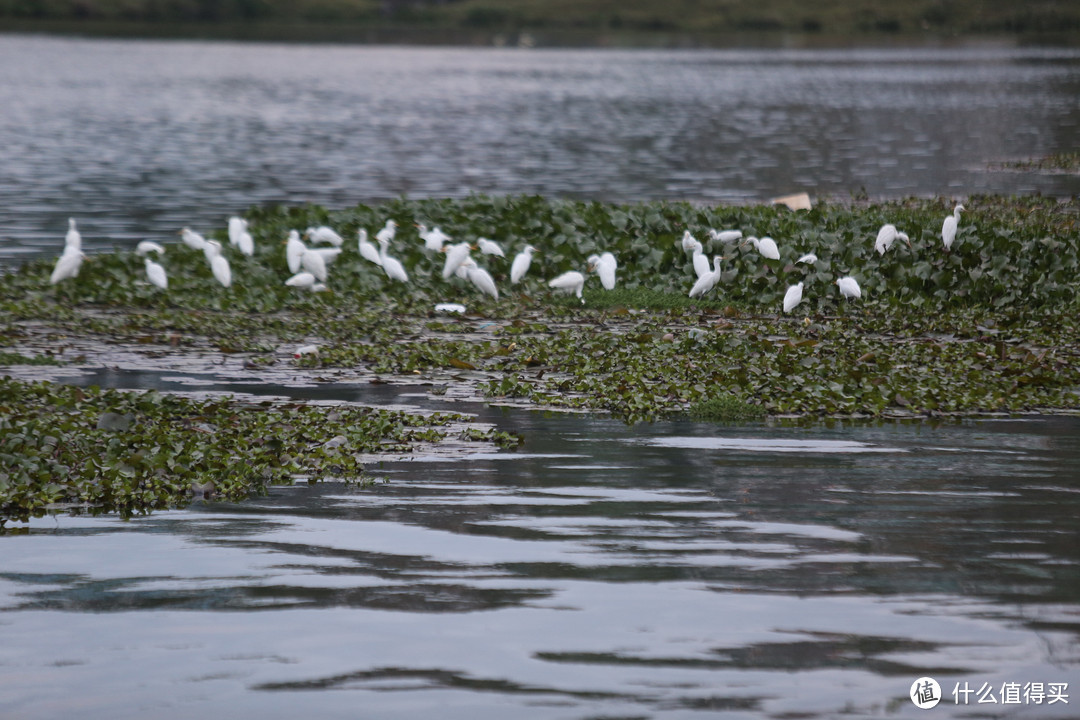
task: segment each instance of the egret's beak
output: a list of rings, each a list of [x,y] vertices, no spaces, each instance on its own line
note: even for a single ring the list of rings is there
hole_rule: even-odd
[[[477,250],[478,248],[479,247],[475,245],[471,245],[469,246],[471,250]]]

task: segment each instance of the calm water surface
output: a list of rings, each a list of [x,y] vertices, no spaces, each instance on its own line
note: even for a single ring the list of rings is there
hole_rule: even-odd
[[[1078,194],[1078,175],[1007,172],[995,164],[1080,148],[1080,50],[993,47],[892,49],[651,51],[373,47],[94,40],[0,35],[0,259],[56,251],[70,215],[80,219],[88,248],[109,248],[147,238],[173,238],[183,224],[205,231],[223,227],[225,216],[259,204],[317,202],[333,207],[397,197],[527,193],[621,201],[656,199],[720,202],[756,201],[795,191],[845,197],[864,188],[873,197],[941,194],[962,197],[978,192]]]
[[[361,489],[334,482],[273,489],[268,497],[241,504],[204,503],[131,521],[61,517],[34,521],[30,534],[0,540],[0,708],[11,718],[196,718],[227,708],[232,718],[698,718],[718,713],[741,718],[925,717],[906,696],[917,676],[934,676],[947,694],[935,717],[973,717],[987,705],[954,703],[953,688],[1069,682],[1071,704],[996,706],[991,716],[1074,718],[1080,677],[1079,419],[988,420],[957,425],[900,424],[799,428],[662,423],[629,428],[614,420],[476,408],[487,419],[529,438],[519,451],[388,463],[377,471],[387,481]],[[114,384],[181,386],[193,379],[113,374]],[[340,387],[341,398],[363,399],[366,389]]]

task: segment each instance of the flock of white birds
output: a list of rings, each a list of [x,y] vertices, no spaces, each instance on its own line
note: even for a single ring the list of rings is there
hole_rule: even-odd
[[[329,226],[309,227],[304,235],[312,245],[305,244],[298,230],[291,230],[284,242],[287,264],[292,275],[285,281],[286,285],[315,292],[327,290],[328,268],[343,251],[344,239]],[[442,276],[445,281],[454,276],[470,282],[482,293],[498,299],[499,291],[491,274],[477,263],[470,253],[478,249],[482,255],[506,258],[502,247],[491,239],[479,238],[474,245],[467,242],[451,243],[452,238],[436,227],[431,229],[420,223],[416,228],[427,252],[445,255]],[[401,262],[387,253],[399,225],[393,220],[388,220],[375,237],[379,248],[369,241],[366,229],[358,230],[358,250],[363,258],[380,267],[391,280],[409,283],[408,274]],[[681,239],[684,252],[691,253],[696,280],[689,293],[690,298],[704,296],[719,283],[722,272],[721,263],[728,257],[717,254],[710,265],[702,244],[687,229]],[[219,241],[205,238],[187,227],[179,231],[182,242],[194,249],[202,250],[215,279],[226,288],[232,285],[232,271]],[[65,239],[65,247],[50,278],[52,285],[77,275],[85,256],[81,247],[81,236],[72,217]],[[710,230],[710,239],[723,245],[739,242],[739,248],[751,244],[764,259],[780,260],[779,248],[772,238],[743,237],[741,230]],[[144,258],[147,281],[162,289],[168,289],[168,276],[160,260],[166,249],[153,241],[141,241],[135,251]],[[597,274],[605,290],[615,289],[618,263],[612,252],[587,257],[587,272]],[[235,216],[228,219],[229,243],[246,256],[254,255],[254,241],[245,219]],[[570,270],[548,281],[549,287],[574,294],[582,303],[586,274]],[[510,267],[510,284],[518,284],[528,271],[537,248],[527,244],[515,257]],[[890,223],[880,228],[874,243],[875,250],[883,255],[898,239],[911,246],[909,237]],[[950,249],[955,239],[963,206],[958,204],[942,224],[941,236],[945,249]],[[855,277],[845,276],[835,281],[843,298],[861,299],[861,289]],[[788,313],[802,302],[804,282],[787,287],[783,302],[783,312]],[[795,263],[815,264],[817,257],[812,252],[800,257]],[[441,304],[450,312],[464,312],[464,307],[457,304]]]

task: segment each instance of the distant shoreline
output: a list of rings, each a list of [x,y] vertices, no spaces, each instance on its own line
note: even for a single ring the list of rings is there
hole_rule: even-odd
[[[708,49],[751,48],[817,49],[864,47],[955,47],[1080,46],[1080,33],[1045,34],[974,34],[952,35],[938,32],[837,34],[781,31],[766,31],[710,33],[681,31],[630,31],[557,29],[510,31],[505,32],[483,29],[380,24],[376,25],[267,22],[243,23],[170,23],[0,18],[0,35],[42,35],[124,39],[142,39],[387,45],[534,48]]]

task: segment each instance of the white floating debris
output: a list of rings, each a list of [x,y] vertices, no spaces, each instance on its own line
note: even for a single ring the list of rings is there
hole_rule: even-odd
[[[466,308],[464,305],[455,303],[441,303],[435,305],[435,312],[448,313],[453,313],[462,314],[466,312]]]
[[[294,353],[294,358],[299,358],[306,355],[319,355],[319,349],[317,345],[312,344],[298,347]]]

